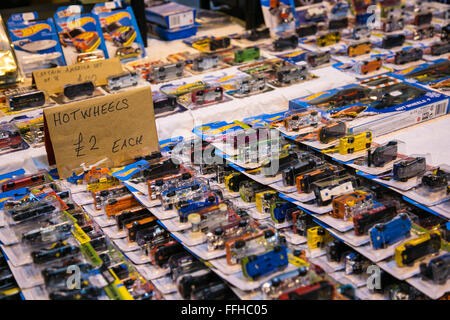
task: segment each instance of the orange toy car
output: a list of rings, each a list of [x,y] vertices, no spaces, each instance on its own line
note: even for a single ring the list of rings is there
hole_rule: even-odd
[[[133,194],[131,194],[115,199],[110,199],[106,202],[105,207],[105,211],[108,218],[109,218],[119,213],[124,210],[131,208],[135,206],[140,205],[138,201],[136,199]]]
[[[382,60],[379,56],[374,59],[370,60],[365,60],[356,64],[356,72],[360,74],[365,74],[379,70],[382,66]]]
[[[360,213],[365,210],[370,209],[373,205],[372,195],[371,194],[361,190],[357,190],[352,193],[340,196],[333,199],[332,204],[333,209],[330,213],[331,216],[338,219],[351,220],[353,216]]]
[[[372,45],[370,41],[366,41],[364,42],[351,45],[348,46],[347,53],[349,57],[352,57],[360,55],[367,54],[371,51]]]

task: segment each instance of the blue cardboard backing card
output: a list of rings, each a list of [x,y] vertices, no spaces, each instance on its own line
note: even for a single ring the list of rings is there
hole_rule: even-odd
[[[392,76],[410,83],[416,83],[423,84],[427,85],[443,81],[450,78],[447,71],[442,72],[442,76],[430,77],[431,76],[420,75],[421,71],[425,71],[426,69],[434,66],[440,64],[448,63],[448,59],[439,59],[432,61],[428,62],[391,73]],[[417,76],[414,75],[416,72]]]
[[[105,11],[97,14],[103,33],[107,50],[110,57],[118,56],[123,62],[126,62],[145,57],[146,55],[145,48],[143,42],[132,8],[128,7],[129,8],[114,10],[109,12]]]
[[[71,65],[77,62],[78,53],[85,53],[94,52],[98,53],[106,58],[109,58],[108,52],[105,43],[99,21],[96,15],[89,13],[85,13],[60,17],[62,10],[55,13],[55,21],[67,65]]]
[[[10,17],[7,23],[9,34],[21,67],[23,72],[28,75],[33,71],[58,66],[63,66],[66,64],[61,46],[59,40],[55,24],[51,18],[44,20],[38,20],[38,14],[34,12],[15,14]]]
[[[192,132],[201,138],[205,140],[213,140],[225,134],[235,131],[244,129],[240,124],[234,122],[218,121],[207,124],[199,126],[193,128]]]

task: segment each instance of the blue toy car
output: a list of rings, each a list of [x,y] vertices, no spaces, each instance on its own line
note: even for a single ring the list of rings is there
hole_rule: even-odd
[[[331,10],[331,14],[336,18],[342,18],[347,16],[350,7],[349,7],[348,3],[344,2],[339,2],[334,6],[333,6]]]
[[[255,280],[262,276],[272,273],[276,271],[285,269],[288,265],[288,259],[287,250],[286,246],[282,245],[277,245],[271,250],[256,256],[257,255],[251,255],[242,259],[241,262],[242,270],[245,277],[250,279]]]
[[[186,202],[182,204],[178,210],[179,217],[181,223],[184,223],[188,221],[188,216],[193,213],[200,213],[205,210],[218,204],[220,200],[218,196],[216,196],[210,195],[208,198],[201,202],[189,201]]]
[[[286,219],[291,221],[292,217],[292,212],[298,210],[297,206],[290,202],[278,201],[271,204],[270,211],[272,220],[277,223],[283,223]]]
[[[370,240],[374,249],[378,249],[385,248],[392,244],[410,236],[410,232],[412,224],[410,218],[405,214],[403,213],[389,221],[385,223],[381,223],[377,224],[369,230]]]

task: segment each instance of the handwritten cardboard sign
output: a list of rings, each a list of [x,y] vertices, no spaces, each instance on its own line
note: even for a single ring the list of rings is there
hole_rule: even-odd
[[[81,164],[92,165],[99,161],[106,159],[109,165],[118,166],[128,162],[138,156],[146,155],[159,149],[157,133],[150,86],[145,86],[110,95],[98,97],[44,109],[46,148],[50,165],[56,164],[59,174],[63,178],[71,176],[73,171],[79,168]]]
[[[92,81],[97,86],[106,85],[108,77],[124,73],[119,58],[113,58],[104,60],[84,62],[69,66],[58,67],[33,71],[33,80],[37,88],[45,91],[49,94],[53,94],[62,92],[65,85],[70,84],[74,84],[88,81]]]

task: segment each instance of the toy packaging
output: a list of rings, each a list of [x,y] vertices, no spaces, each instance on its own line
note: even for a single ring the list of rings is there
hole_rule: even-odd
[[[63,50],[67,65],[71,65],[82,61],[87,56],[84,54],[89,54],[87,58],[91,60],[109,58],[109,55],[105,43],[100,23],[97,16],[91,13],[82,13],[84,7],[80,6],[59,7],[54,17],[59,37]]]
[[[156,5],[146,8],[146,17],[147,21],[151,22],[167,29],[173,29],[183,27],[190,27],[195,23],[196,9],[180,4],[173,2],[169,2],[160,5]]]
[[[12,15],[8,20],[7,24],[11,40],[14,45],[15,51],[20,63],[22,71],[29,77],[32,71],[36,70],[65,65],[65,61],[54,22],[51,18],[44,20],[39,20],[37,12],[28,12]]]
[[[93,8],[93,13],[96,14],[99,19],[109,57],[118,57],[122,62],[126,62],[140,58],[142,58],[146,56],[144,45],[138,28],[134,14],[130,6],[125,9],[105,10],[100,11],[100,4],[98,4]]]
[[[402,82],[390,76],[386,75],[371,78],[352,84],[289,101],[289,109],[295,112],[307,109],[314,109],[319,111],[327,118],[346,121],[350,133],[359,133],[369,130],[376,136],[382,135],[414,124],[432,119],[448,113],[449,98],[444,95],[409,82]]]

